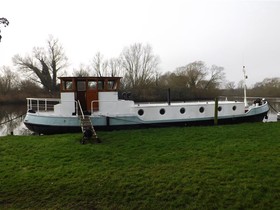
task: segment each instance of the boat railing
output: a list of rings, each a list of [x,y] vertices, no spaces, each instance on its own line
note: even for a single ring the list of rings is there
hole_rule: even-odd
[[[61,99],[55,98],[27,98],[27,111],[33,113],[48,112],[52,112],[56,111],[54,110],[55,105],[61,104]],[[74,103],[75,105],[75,111],[74,113],[78,114],[78,108],[79,108],[77,104],[79,102],[75,101],[67,101],[63,100],[63,102],[67,102]]]
[[[54,98],[27,98],[27,110],[30,111],[39,112],[43,112],[54,111],[54,105],[58,104],[62,101],[60,99]]]

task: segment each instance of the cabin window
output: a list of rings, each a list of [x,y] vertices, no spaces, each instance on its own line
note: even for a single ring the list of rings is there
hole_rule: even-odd
[[[183,114],[185,113],[185,108],[182,107],[180,110],[180,113]]]
[[[77,90],[80,91],[86,91],[86,82],[84,81],[77,81]]]
[[[238,108],[235,106],[232,107],[233,111],[234,111]]]
[[[204,111],[204,107],[200,107],[199,110],[200,113],[203,113]]]
[[[73,88],[73,82],[71,81],[63,81],[63,90],[72,90]]]
[[[164,115],[165,113],[165,109],[161,108],[163,109],[159,109],[161,110],[159,111],[161,115]]]
[[[138,115],[142,116],[144,114],[144,110],[143,109],[139,109],[141,110],[138,110]]]
[[[218,108],[219,113],[221,110],[222,112],[222,107],[220,105]]]
[[[108,80],[107,83],[107,89],[109,90],[113,90],[114,88],[114,81],[112,80]]]
[[[93,90],[95,90],[97,87],[97,82],[95,81],[88,81],[88,89]]]
[[[104,81],[98,81],[98,90],[103,90],[104,88]]]

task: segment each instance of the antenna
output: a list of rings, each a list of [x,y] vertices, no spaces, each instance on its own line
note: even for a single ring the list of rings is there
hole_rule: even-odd
[[[243,82],[244,84],[244,103],[246,108],[248,106],[246,92],[247,87],[246,84],[246,79],[248,78],[246,74],[245,66],[243,66],[243,70],[244,78]]]

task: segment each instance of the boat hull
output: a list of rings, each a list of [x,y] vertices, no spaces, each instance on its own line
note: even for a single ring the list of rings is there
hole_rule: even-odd
[[[160,127],[181,126],[213,125],[214,125],[214,118],[192,119],[179,120],[163,121],[157,121],[143,122],[138,118],[134,116],[116,117],[100,116],[98,117],[91,117],[94,127],[97,131],[100,130],[117,130],[121,129],[142,128]],[[49,117],[39,116],[34,115],[29,117],[27,114],[26,120],[25,118],[24,123],[28,129],[36,133],[41,134],[49,135],[50,134],[75,133],[81,132],[80,122],[79,118],[73,118],[63,119],[62,117],[54,118],[49,119]],[[246,114],[238,116],[218,118],[218,125],[227,124],[233,124],[249,122],[262,122],[267,115],[268,110],[262,111],[264,112],[253,114]],[[44,123],[46,121],[48,122],[48,124]],[[49,120],[45,120],[46,118]],[[50,122],[53,121],[53,123]]]

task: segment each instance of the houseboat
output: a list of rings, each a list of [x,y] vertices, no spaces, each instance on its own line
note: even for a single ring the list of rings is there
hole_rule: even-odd
[[[247,107],[247,101],[219,101],[183,102],[174,102],[168,101],[165,103],[137,103],[132,100],[119,99],[118,94],[120,83],[120,77],[60,77],[60,99],[46,98],[27,98],[27,113],[23,123],[32,131],[41,134],[50,134],[76,132],[81,132],[84,119],[87,119],[91,126],[97,130],[104,129],[118,129],[134,127],[177,126],[181,126],[214,124],[215,119],[220,124],[225,124],[245,122],[261,122],[266,117],[269,110],[268,103],[263,99],[258,101]]]

